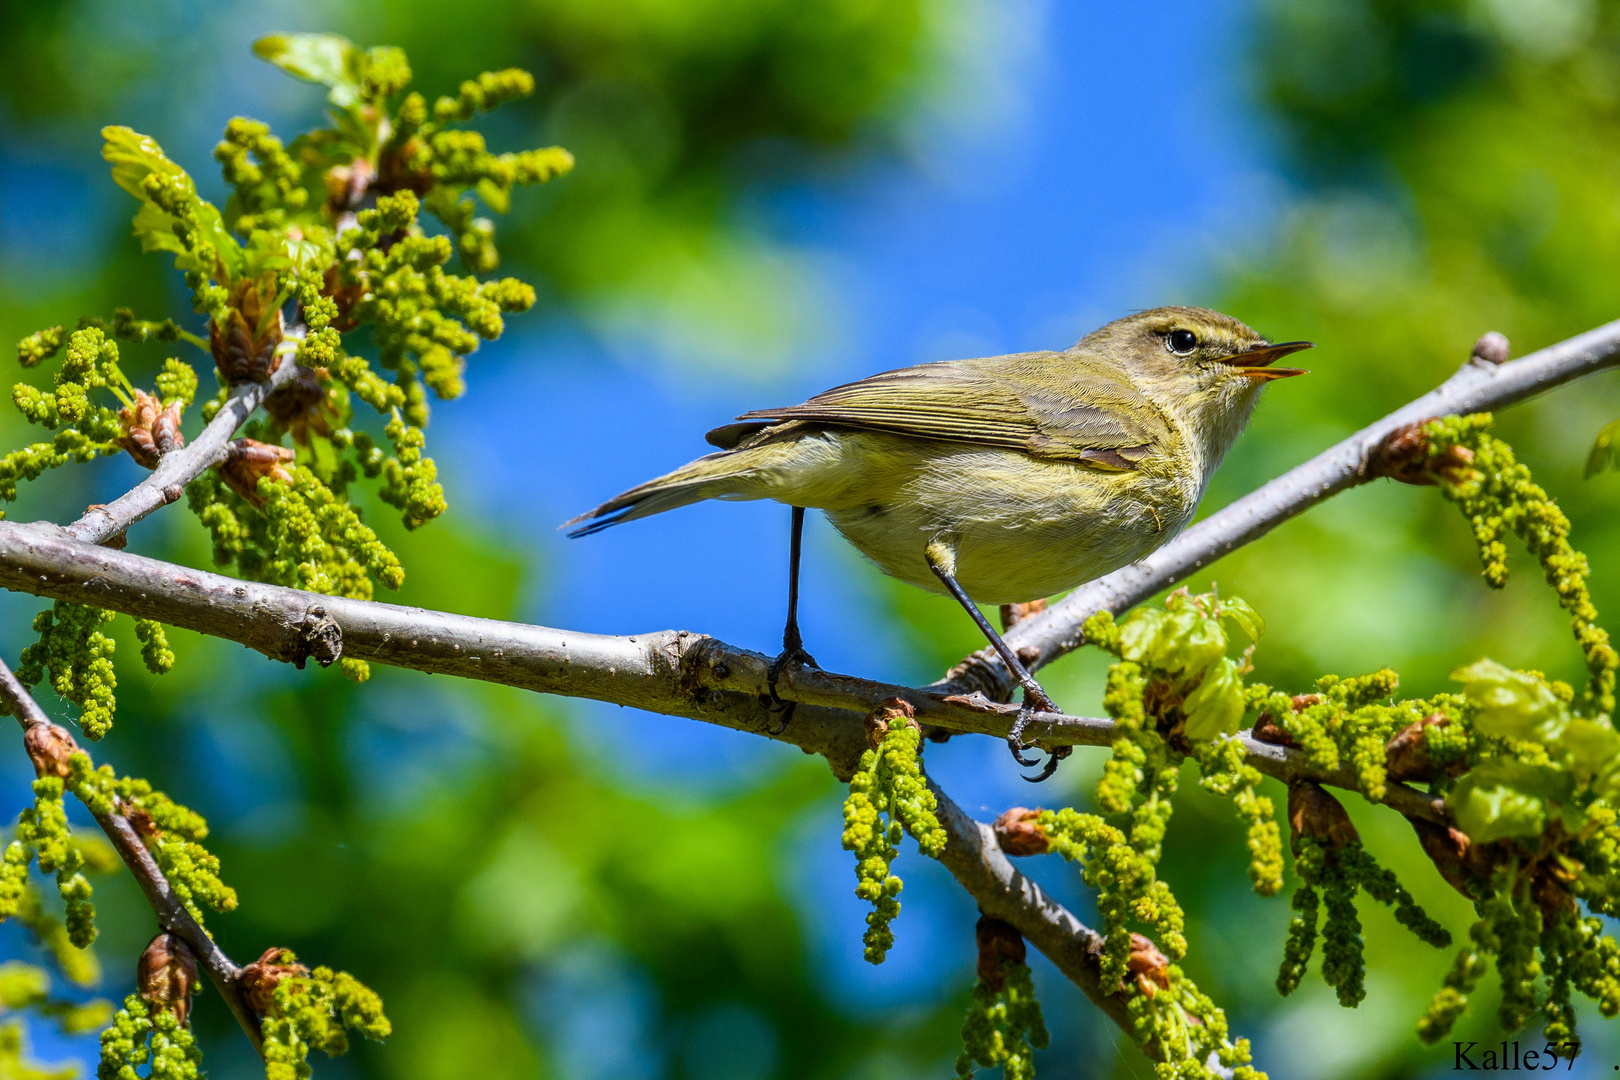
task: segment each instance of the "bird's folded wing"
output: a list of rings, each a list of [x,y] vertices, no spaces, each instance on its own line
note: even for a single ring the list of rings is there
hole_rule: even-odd
[[[1166,434],[1160,411],[1123,378],[1060,354],[1033,353],[1010,356],[929,364],[891,371],[829,390],[800,405],[752,411],[738,418],[743,421],[797,421],[895,432],[923,438],[1005,448],[1048,459],[1082,461],[1105,468],[1129,469],[1162,444]],[[742,435],[745,425],[737,423],[711,434]]]

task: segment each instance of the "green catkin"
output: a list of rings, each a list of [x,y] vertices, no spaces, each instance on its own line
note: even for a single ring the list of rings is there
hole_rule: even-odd
[[[1023,964],[1004,958],[1000,968],[1004,983],[1002,991],[994,991],[981,978],[975,985],[961,1033],[963,1048],[955,1063],[957,1080],[971,1080],[977,1068],[1002,1067],[1004,1080],[1034,1080],[1033,1051],[1048,1046],[1049,1037],[1033,987],[1030,969]]]
[[[1122,832],[1099,817],[1066,809],[1042,812],[1036,819],[1053,852],[1082,866],[1082,879],[1098,892],[1097,900],[1105,942],[1100,978],[1106,987],[1124,980],[1130,945],[1129,921],[1133,918],[1154,928],[1161,947],[1174,959],[1185,954],[1184,920],[1180,907],[1164,883],[1156,880],[1153,867],[1144,856],[1133,850]]]
[[[1276,985],[1284,997],[1298,987],[1315,946],[1319,905],[1326,908],[1326,921],[1322,928],[1324,981],[1336,989],[1341,1005],[1354,1008],[1364,997],[1364,944],[1354,898],[1358,889],[1393,909],[1398,921],[1427,943],[1441,949],[1451,944],[1451,934],[1428,916],[1391,872],[1380,866],[1358,841],[1330,848],[1309,835],[1295,837],[1295,869],[1303,881],[1291,902],[1297,914],[1290,926]]]
[[[1409,929],[1421,940],[1437,948],[1448,948],[1452,941],[1450,932],[1441,926],[1420,907],[1391,871],[1381,867],[1363,846],[1358,843],[1349,845],[1334,854],[1348,873],[1369,896],[1392,909],[1398,922]]]
[[[164,674],[173,669],[175,657],[169,646],[164,629],[158,621],[147,619],[135,619],[135,635],[141,644],[141,654],[146,667],[154,674]]]
[[[274,991],[270,1013],[262,1020],[267,1080],[302,1080],[312,1074],[306,1058],[313,1048],[333,1057],[345,1054],[350,1046],[346,1028],[376,1042],[387,1038],[392,1030],[378,995],[347,973],[319,966],[307,976],[284,977]],[[284,952],[283,962],[292,963],[291,955]]]
[[[1265,1080],[1266,1074],[1251,1067],[1251,1047],[1246,1039],[1231,1040],[1224,1012],[1187,977],[1179,966],[1169,963],[1164,974],[1169,987],[1155,989],[1151,995],[1136,985],[1127,990],[1127,1009],[1134,1039],[1145,1051],[1159,1059],[1154,1065],[1154,1075],[1162,1080],[1213,1080],[1220,1075],[1229,1075],[1238,1080]],[[1218,1073],[1208,1066],[1212,1057],[1224,1068]]]
[[[55,875],[65,906],[65,935],[74,949],[87,949],[97,936],[91,884],[79,871],[85,864],[84,852],[70,830],[63,804],[64,783],[59,777],[47,776],[34,781],[35,805],[22,811],[16,829],[16,840],[7,848],[0,876],[0,918],[28,915],[24,908],[28,888],[27,869],[30,860],[36,858],[41,872]]]
[[[147,1005],[138,994],[131,994],[126,999],[110,1025],[100,1035],[100,1059],[97,1070],[97,1080],[138,1080],[137,1068],[147,1063],[150,1058],[148,1041],[152,1026]]]
[[[1254,890],[1261,896],[1273,896],[1281,889],[1283,869],[1282,842],[1272,800],[1255,792],[1263,778],[1258,770],[1246,764],[1244,743],[1235,739],[1219,739],[1197,747],[1197,757],[1202,773],[1201,786],[1211,793],[1232,799],[1235,807],[1247,826],[1246,841],[1250,856],[1249,874]]]
[[[101,627],[112,620],[113,613],[60,600],[37,616],[32,627],[41,639],[23,650],[16,674],[25,685],[35,685],[48,675],[53,689],[62,698],[80,707],[79,723],[88,739],[99,740],[111,729],[116,708],[116,679],[111,658],[116,648],[113,640],[101,632]]]
[[[180,1024],[170,1012],[161,1009],[152,1017],[147,1005],[138,994],[131,994],[101,1036],[101,1052],[97,1072],[97,1080],[137,1080],[136,1069],[150,1062],[147,1080],[197,1080],[201,1075],[201,1053],[191,1032]]]
[[[1311,885],[1302,883],[1296,889],[1291,899],[1291,906],[1295,913],[1290,923],[1284,949],[1284,955],[1275,983],[1278,993],[1286,998],[1301,984],[1315,947],[1320,903],[1317,890]]]
[[[857,896],[874,905],[866,920],[868,928],[864,936],[864,955],[869,963],[882,963],[894,939],[890,924],[900,911],[899,894],[904,884],[889,872],[904,830],[911,833],[923,854],[936,858],[943,851],[948,836],[936,818],[937,802],[923,780],[920,767],[920,730],[909,722],[892,722],[877,749],[865,751],[850,784],[850,792],[844,805],[843,847],[856,855]]]
[[[201,844],[208,834],[207,823],[200,815],[153,789],[149,782],[137,778],[117,777],[110,766],[93,769],[87,755],[78,752],[70,757],[68,785],[94,814],[112,813],[119,804],[148,813],[159,834],[151,844],[153,855],[175,894],[199,923],[203,922],[202,904],[224,913],[237,907],[237,893],[220,879],[220,861]]]
[[[1487,433],[1494,419],[1489,413],[1435,420],[1424,425],[1431,462],[1463,448],[1473,455],[1462,475],[1441,473],[1442,494],[1459,506],[1473,529],[1487,583],[1500,589],[1507,578],[1506,549],[1500,538],[1504,531],[1513,531],[1537,559],[1560,604],[1570,615],[1571,629],[1586,658],[1590,679],[1583,701],[1592,712],[1606,714],[1614,712],[1616,671],[1620,660],[1606,630],[1597,625],[1598,614],[1585,581],[1590,571],[1586,558],[1569,544],[1570,521],[1544,489],[1532,481],[1529,469],[1516,461],[1511,446]]]

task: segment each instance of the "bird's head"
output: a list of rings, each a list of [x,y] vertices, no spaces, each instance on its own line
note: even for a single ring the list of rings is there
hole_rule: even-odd
[[[1297,341],[1274,344],[1236,318],[1208,309],[1176,306],[1152,309],[1112,322],[1084,338],[1076,348],[1116,363],[1144,395],[1202,437],[1213,459],[1217,462],[1242,430],[1265,382],[1307,373],[1303,369],[1273,366],[1279,358],[1312,347],[1312,342]]]

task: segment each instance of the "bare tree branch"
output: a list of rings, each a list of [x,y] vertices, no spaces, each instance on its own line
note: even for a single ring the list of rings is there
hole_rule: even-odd
[[[1271,531],[1280,524],[1343,491],[1376,478],[1369,464],[1374,451],[1387,437],[1405,427],[1441,416],[1498,410],[1620,362],[1620,321],[1616,321],[1504,364],[1474,358],[1433,391],[1399,409],[1214,514],[1141,561],[1078,588],[1061,601],[1011,627],[1004,639],[1031,669],[1051,662],[1082,644],[1082,623],[1099,610],[1122,612]],[[968,657],[938,685],[960,691],[976,690],[995,700],[1008,700],[1018,685],[993,651],[987,648]]]
[[[120,814],[91,812],[140,886],[152,908],[161,929],[179,936],[191,949],[257,1051],[262,1052],[262,1036],[258,1020],[238,989],[237,979],[240,969],[220,948],[174,894],[162,870],[128,819]],[[25,687],[6,664],[0,660],[0,703],[18,719],[25,733],[34,726],[54,726]]]
[[[66,529],[77,540],[98,544],[120,534],[145,517],[182,496],[185,485],[220,460],[235,433],[275,390],[295,377],[298,366],[291,355],[286,355],[266,381],[234,385],[223,407],[190,444],[163,455],[153,473],[110,504],[93,507]]]
[[[1124,995],[1104,990],[1100,976],[1100,964],[1105,938],[1086,925],[1021,872],[1001,850],[991,826],[971,818],[930,778],[928,783],[938,802],[938,818],[948,834],[948,844],[939,859],[978,903],[982,912],[1008,922],[1058,967],[1099,1008],[1129,1035],[1133,1030]]]
[[[837,776],[847,781],[866,744],[860,718],[887,699],[901,697],[912,704],[920,721],[952,731],[1005,737],[1018,710],[974,695],[965,697],[802,668],[783,673],[777,693],[801,704],[787,730],[775,734],[778,716],[768,708],[768,657],[703,635],[671,630],[623,637],[589,634],[317,594],[235,579],[73,540],[55,525],[0,523],[0,587],[138,615],[244,644],[273,658],[301,665],[309,656],[328,664],[341,655],[433,673],[454,675],[565,696],[588,698],[680,716],[776,738],[827,758]],[[1109,745],[1115,736],[1112,720],[1040,713],[1028,729],[1035,746]],[[1311,767],[1301,752],[1245,738],[1250,765],[1285,782],[1301,776],[1348,788],[1356,787],[1352,769],[1329,774]],[[1392,781],[1383,802],[1408,816],[1444,821],[1430,796]]]

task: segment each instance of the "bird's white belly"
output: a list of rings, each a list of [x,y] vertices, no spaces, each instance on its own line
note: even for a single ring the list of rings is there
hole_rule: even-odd
[[[934,592],[945,591],[924,557],[924,548],[936,538],[955,548],[957,580],[974,600],[988,604],[1016,603],[1051,596],[1103,575],[1149,554],[1188,522],[1200,493],[1195,479],[1156,481],[1134,474],[1102,473],[1079,465],[1039,461],[1015,452],[937,444],[924,448],[913,445],[918,461],[889,458],[885,476],[869,476],[864,500],[853,506],[847,497],[820,503],[840,532],[887,573]]]

